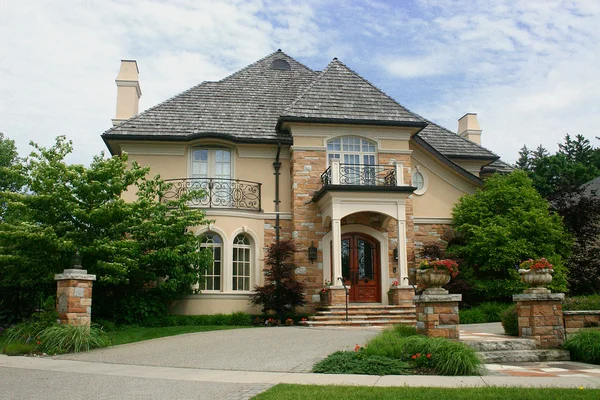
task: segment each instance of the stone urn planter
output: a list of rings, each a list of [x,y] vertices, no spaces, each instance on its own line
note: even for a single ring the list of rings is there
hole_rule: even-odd
[[[323,290],[319,292],[320,298],[320,306],[321,308],[325,308],[329,306],[329,295],[328,290],[323,291]]]
[[[544,287],[552,281],[553,269],[549,268],[543,269],[518,269],[522,281],[530,287],[523,292],[526,293],[539,294],[550,293],[551,291]]]
[[[426,286],[424,294],[446,294],[449,292],[441,287],[446,284],[450,281],[451,277],[450,273],[447,271],[437,271],[433,269],[420,269],[416,271],[420,281],[420,282]]]

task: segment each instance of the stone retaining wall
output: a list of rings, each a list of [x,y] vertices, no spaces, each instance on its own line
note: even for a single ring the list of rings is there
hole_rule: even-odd
[[[580,329],[585,328],[591,328],[593,327],[600,328],[600,311],[563,311],[563,315],[566,333],[567,335],[577,333]]]

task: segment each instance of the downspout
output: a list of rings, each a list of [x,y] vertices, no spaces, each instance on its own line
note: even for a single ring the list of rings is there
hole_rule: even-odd
[[[279,141],[277,144],[277,151],[275,161],[273,164],[274,169],[275,181],[275,201],[274,199],[275,207],[276,220],[275,225],[276,239],[276,243],[279,243],[280,239],[280,223],[279,206],[280,202],[279,191],[279,181],[281,162],[279,161],[280,157],[281,144]]]

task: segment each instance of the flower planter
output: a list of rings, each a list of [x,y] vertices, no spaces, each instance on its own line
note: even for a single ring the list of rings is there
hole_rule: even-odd
[[[329,306],[329,295],[328,291],[323,292],[322,290],[319,294],[320,294],[320,306],[321,308],[325,308]]]
[[[433,269],[421,269],[416,271],[418,276],[419,276],[420,282],[426,286],[424,294],[446,294],[449,292],[441,287],[446,284],[450,281],[451,277],[449,272],[445,271],[437,271]]]
[[[395,302],[394,298],[394,294],[390,288],[390,290],[387,294],[388,298],[388,305],[396,305]]]
[[[550,293],[550,290],[544,287],[552,281],[552,277],[553,269],[546,268],[544,269],[519,269],[519,273],[521,276],[521,280],[531,288],[524,291],[524,293]]]

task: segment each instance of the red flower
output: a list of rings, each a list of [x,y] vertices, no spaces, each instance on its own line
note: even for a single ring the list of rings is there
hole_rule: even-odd
[[[37,341],[36,344],[39,345],[41,344],[41,341]]]
[[[356,345],[354,351],[357,352],[361,349],[361,346],[357,344]]]
[[[416,359],[417,357],[417,355],[413,355],[412,358],[412,359]]]
[[[431,358],[431,354],[427,354],[427,356],[426,354],[427,358]]]

